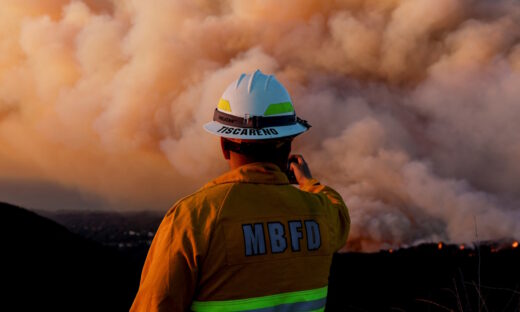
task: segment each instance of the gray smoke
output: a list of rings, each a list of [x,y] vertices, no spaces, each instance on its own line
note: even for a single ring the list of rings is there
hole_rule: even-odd
[[[316,178],[340,191],[351,210],[352,226],[349,248],[368,251],[429,241],[468,242],[475,239],[475,225],[480,239],[520,237],[520,47],[520,2],[507,0],[405,0],[281,1],[267,0],[245,1],[182,0],[144,1],[32,1],[0,0],[0,180],[3,190],[43,184],[55,185],[56,196],[44,196],[40,205],[67,192],[77,192],[85,202],[104,202],[113,209],[164,209],[228,168],[220,154],[218,140],[202,130],[226,86],[243,72],[261,71],[274,74],[290,91],[298,114],[309,121],[314,127],[295,141],[295,150],[306,157]],[[3,200],[21,197],[5,191]]]

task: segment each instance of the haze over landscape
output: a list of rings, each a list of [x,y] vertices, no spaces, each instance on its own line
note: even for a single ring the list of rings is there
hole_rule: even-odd
[[[350,249],[366,251],[436,241],[459,243],[474,241],[476,228],[480,240],[520,237],[520,33],[520,2],[507,0],[400,0],[286,1],[284,7],[272,0],[240,1],[187,0],[165,1],[30,1],[0,0],[0,200],[39,209],[142,210],[164,212],[171,204],[227,170],[217,138],[205,132],[201,126],[212,118],[213,110],[226,86],[243,72],[258,70],[275,75],[289,89],[298,115],[312,123],[313,129],[295,140],[295,151],[305,156],[315,177],[339,191],[349,207],[352,219]]]

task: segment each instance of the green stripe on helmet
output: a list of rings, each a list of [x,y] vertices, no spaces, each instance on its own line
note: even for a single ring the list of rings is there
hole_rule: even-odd
[[[293,106],[291,102],[281,102],[283,103],[278,103],[270,104],[267,108],[264,114],[264,116],[268,116],[273,115],[294,112],[294,110]]]

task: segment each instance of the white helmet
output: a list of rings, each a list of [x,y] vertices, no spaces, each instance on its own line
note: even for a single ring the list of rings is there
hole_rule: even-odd
[[[272,75],[264,75],[259,69],[252,74],[242,74],[237,80],[230,84],[222,96],[214,113],[213,121],[204,125],[204,129],[211,133],[227,138],[255,140],[279,138],[298,135],[308,130],[310,126],[306,121],[297,117],[288,92],[282,84]]]

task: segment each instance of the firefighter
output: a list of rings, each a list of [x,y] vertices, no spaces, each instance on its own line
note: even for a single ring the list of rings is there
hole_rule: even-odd
[[[310,129],[310,124],[296,116],[289,94],[282,84],[272,75],[264,75],[258,70],[251,74],[243,74],[226,89],[215,110],[213,120],[204,126],[207,131],[221,137],[222,152],[231,170],[210,182],[194,193],[178,201],[167,213],[162,221],[148,253],[141,277],[140,286],[130,311],[322,311],[325,307],[329,272],[333,254],[346,243],[350,225],[348,210],[341,197],[336,191],[313,178],[307,164],[301,155],[290,155],[292,138]]]

